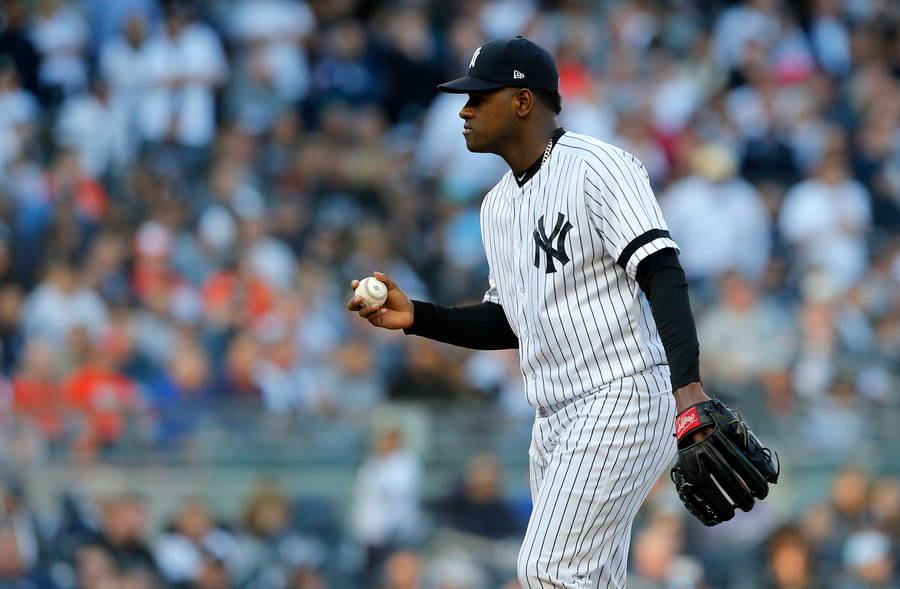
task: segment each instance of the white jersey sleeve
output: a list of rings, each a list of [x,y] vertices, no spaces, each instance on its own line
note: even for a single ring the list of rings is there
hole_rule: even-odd
[[[501,304],[500,295],[498,289],[491,273],[489,273],[488,277],[489,287],[485,294],[483,298],[483,302],[488,302],[497,304]]]
[[[591,221],[609,253],[632,279],[636,279],[637,267],[642,260],[651,254],[666,248],[679,249],[669,235],[668,229],[650,185],[648,173],[642,163],[632,155],[620,149],[605,145],[606,158],[586,157],[584,161],[584,181],[585,201]]]

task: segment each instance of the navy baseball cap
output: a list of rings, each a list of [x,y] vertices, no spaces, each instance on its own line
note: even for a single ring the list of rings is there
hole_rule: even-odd
[[[438,85],[439,90],[450,93],[462,93],[492,90],[504,87],[515,87],[547,90],[553,92],[558,92],[559,82],[558,70],[554,59],[547,50],[527,39],[519,36],[513,38],[490,41],[479,47],[472,56],[466,76]]]

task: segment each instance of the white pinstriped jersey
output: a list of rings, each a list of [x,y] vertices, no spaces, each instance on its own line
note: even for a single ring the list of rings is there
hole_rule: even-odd
[[[481,207],[481,228],[489,269],[489,288],[483,300],[501,304],[512,330],[517,334],[527,402],[536,407],[553,407],[655,366],[665,366],[668,384],[667,359],[652,316],[635,278],[638,263],[653,252],[678,246],[670,239],[643,165],[630,153],[588,136],[566,131],[558,140],[548,159],[521,188],[509,171],[486,196]]]

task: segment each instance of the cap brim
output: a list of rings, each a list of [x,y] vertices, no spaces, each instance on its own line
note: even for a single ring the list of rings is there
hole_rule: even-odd
[[[436,86],[441,91],[449,93],[463,93],[492,90],[504,87],[504,84],[469,76],[465,76]]]

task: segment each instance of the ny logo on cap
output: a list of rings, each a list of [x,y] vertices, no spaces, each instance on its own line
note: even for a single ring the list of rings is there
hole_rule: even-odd
[[[473,68],[480,53],[482,47],[478,47],[475,51],[471,59],[469,66],[470,69]]]
[[[525,75],[521,72],[517,70],[513,70],[513,78],[516,79],[524,79]]]

